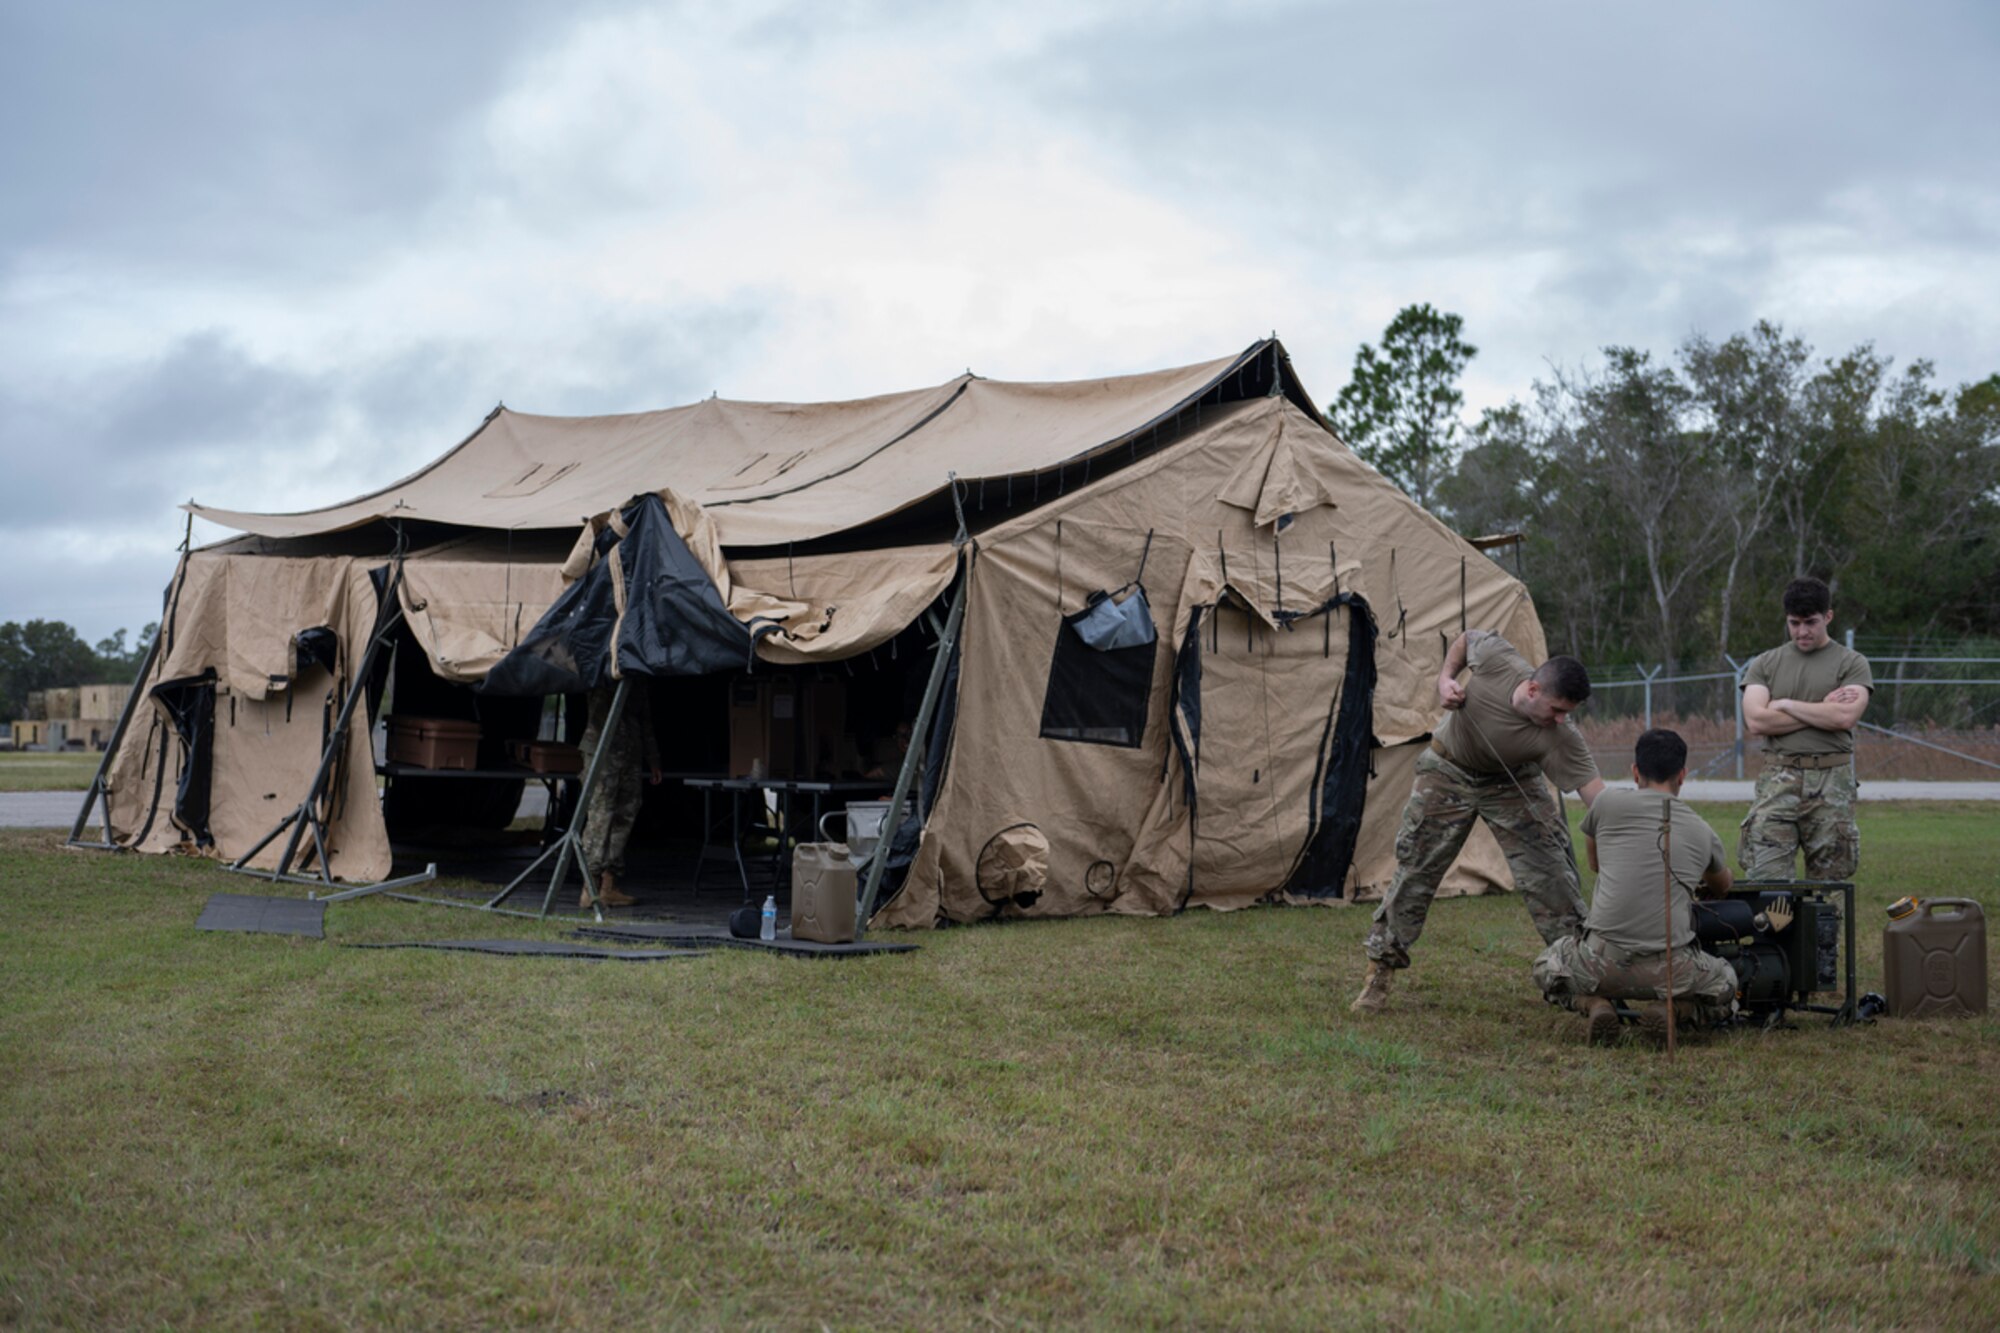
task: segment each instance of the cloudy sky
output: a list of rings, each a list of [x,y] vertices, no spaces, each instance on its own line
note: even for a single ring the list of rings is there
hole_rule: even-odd
[[[1984,3],[1231,3],[637,3],[0,0],[0,619],[65,618],[91,639],[155,618],[188,498],[237,508],[305,509],[385,484],[453,445],[496,403],[548,413],[616,413],[708,396],[813,401],[937,383],[968,368],[993,378],[1075,378],[1208,360],[1276,329],[1322,403],[1398,307],[1423,300],[1466,316],[1473,406],[1498,403],[1610,342],[1657,349],[1775,318],[1828,354],[1865,340],[1957,383],[2000,368],[2000,10]]]

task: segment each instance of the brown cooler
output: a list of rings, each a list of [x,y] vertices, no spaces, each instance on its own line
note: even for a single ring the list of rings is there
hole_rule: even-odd
[[[467,771],[476,768],[481,732],[480,724],[472,721],[393,715],[388,719],[387,760],[426,769]]]
[[[831,943],[850,943],[855,937],[859,873],[850,860],[845,843],[803,843],[794,848],[790,913],[792,937],[797,940]]]

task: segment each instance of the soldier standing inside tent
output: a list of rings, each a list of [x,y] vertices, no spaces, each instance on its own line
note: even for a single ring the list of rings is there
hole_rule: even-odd
[[[1584,907],[1571,839],[1560,802],[1542,780],[1545,772],[1561,790],[1575,790],[1589,806],[1603,789],[1593,757],[1569,715],[1590,696],[1589,676],[1577,659],[1557,655],[1535,669],[1497,632],[1467,629],[1450,645],[1436,687],[1446,714],[1416,766],[1416,776],[1397,837],[1397,872],[1374,917],[1364,945],[1369,961],[1364,986],[1351,1009],[1369,1014],[1385,1009],[1394,971],[1406,967],[1442,878],[1456,858],[1477,819],[1484,819],[1508,860],[1516,884],[1545,943],[1581,932]],[[1463,687],[1456,678],[1469,665],[1472,673]]]
[[[1750,879],[1792,879],[1797,853],[1803,852],[1807,878],[1849,880],[1858,867],[1859,837],[1853,810],[1858,787],[1853,768],[1854,730],[1872,693],[1872,674],[1866,657],[1830,640],[1832,607],[1829,587],[1815,578],[1798,578],[1785,589],[1783,600],[1789,642],[1755,657],[1745,674],[1742,699],[1745,730],[1765,738],[1765,767],[1756,782],[1753,803],[1741,829],[1738,859]]]
[[[626,845],[639,811],[642,797],[641,767],[655,786],[662,781],[661,761],[652,722],[649,681],[633,678],[618,725],[607,742],[601,741],[617,685],[607,682],[589,695],[589,720],[581,745],[587,771],[601,743],[606,745],[590,796],[582,833],[582,846],[587,872],[597,876],[596,901],[607,907],[631,906],[636,900],[616,888],[616,879],[624,873]],[[591,907],[594,895],[587,879],[578,905]]]
[[[1714,1021],[1731,1012],[1738,981],[1728,961],[1694,948],[1693,896],[1714,897],[1727,892],[1732,882],[1721,841],[1707,823],[1678,797],[1686,776],[1687,745],[1675,731],[1655,728],[1638,738],[1631,770],[1636,789],[1606,791],[1582,822],[1590,864],[1598,876],[1583,935],[1556,939],[1535,961],[1532,974],[1546,996],[1581,1012],[1588,1020],[1587,1038],[1593,1044],[1609,1043],[1621,1027],[1614,999],[1638,1000],[1640,1023],[1647,1030],[1664,1036],[1669,972],[1681,1017]],[[1662,834],[1670,827],[1672,870],[1667,874]],[[1671,931],[1663,898],[1670,877]]]

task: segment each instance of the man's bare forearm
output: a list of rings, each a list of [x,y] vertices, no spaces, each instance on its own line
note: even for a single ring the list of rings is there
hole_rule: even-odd
[[[1840,704],[1829,701],[1807,702],[1787,699],[1776,702],[1774,707],[1803,725],[1831,731],[1851,730],[1861,712],[1865,711],[1865,703],[1858,707],[1851,704]]]
[[[1465,698],[1464,688],[1458,684],[1456,677],[1467,665],[1468,651],[1467,638],[1469,632],[1462,632],[1447,648],[1444,664],[1435,684],[1440,702],[1447,711],[1462,708]]]
[[[1752,735],[1765,736],[1783,735],[1802,729],[1808,724],[1789,713],[1775,707],[1755,705],[1746,699],[1744,706],[1745,727]]]
[[[1766,687],[1761,684],[1752,684],[1745,689],[1742,696],[1742,705],[1746,730],[1756,736],[1771,736],[1782,735],[1799,730],[1806,724],[1775,706]]]
[[[1454,679],[1467,667],[1468,653],[1468,635],[1470,631],[1463,631],[1449,644],[1440,673],[1440,680]]]

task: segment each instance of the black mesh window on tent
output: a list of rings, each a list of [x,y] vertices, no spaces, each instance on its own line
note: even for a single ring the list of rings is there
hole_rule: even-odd
[[[1157,634],[1143,586],[1138,584],[1121,603],[1114,594],[1095,592],[1082,610],[1064,617],[1055,645],[1040,732],[1043,738],[1135,748],[1142,745],[1155,658]]]

